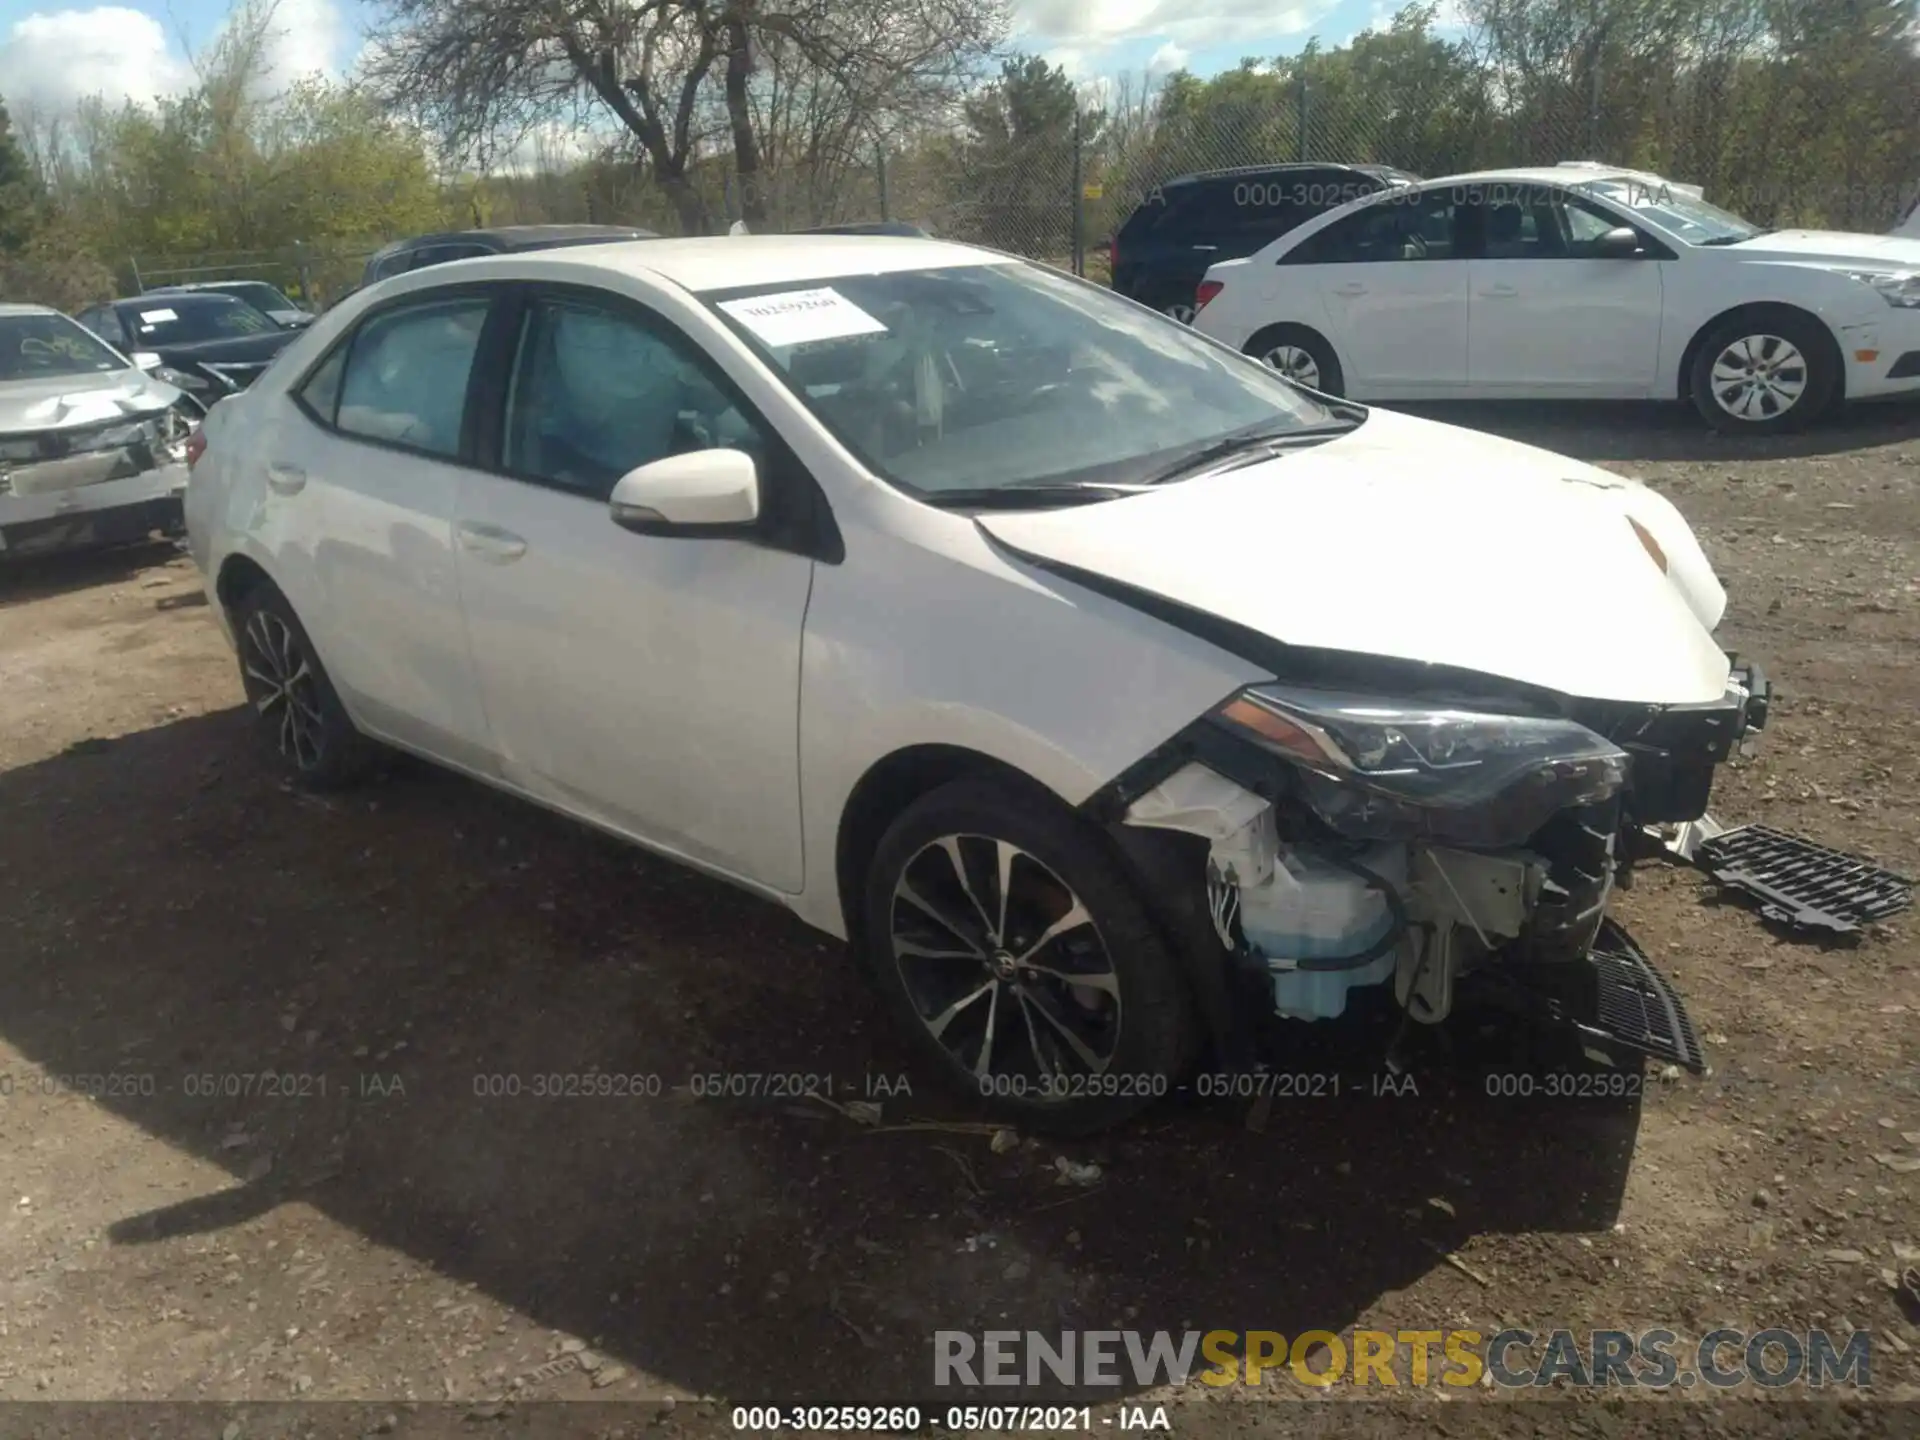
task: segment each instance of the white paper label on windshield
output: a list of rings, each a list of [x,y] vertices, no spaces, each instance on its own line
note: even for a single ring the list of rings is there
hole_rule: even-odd
[[[144,325],[153,325],[176,320],[178,314],[171,309],[158,309],[139,312],[139,318]]]
[[[886,333],[887,327],[829,286],[721,302],[718,307],[747,327],[763,343],[776,348],[866,334]]]

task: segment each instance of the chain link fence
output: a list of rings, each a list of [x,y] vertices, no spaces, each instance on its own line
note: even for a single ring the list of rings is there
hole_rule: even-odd
[[[1244,71],[1248,82],[1190,105],[1164,94],[1081,109],[1068,124],[988,142],[957,124],[821,160],[785,163],[776,157],[746,186],[725,157],[701,163],[690,177],[717,232],[751,213],[755,229],[779,231],[874,218],[913,221],[940,236],[992,247],[1105,278],[1099,246],[1157,186],[1183,173],[1302,161],[1384,164],[1427,177],[1499,167],[1595,159],[1703,186],[1708,199],[1759,224],[1887,232],[1920,196],[1920,96],[1889,100],[1832,89],[1829,78],[1742,59],[1721,64],[1649,65],[1527,79],[1457,66],[1425,83],[1371,83],[1349,71],[1279,77]],[[675,234],[676,211],[638,165],[605,162],[500,181],[488,192],[486,224],[589,222],[635,224]],[[216,278],[264,277],[322,306],[353,285],[382,237],[305,244],[247,255],[132,258],[138,285]]]

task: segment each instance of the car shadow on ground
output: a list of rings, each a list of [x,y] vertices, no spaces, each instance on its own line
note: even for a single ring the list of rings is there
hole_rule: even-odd
[[[1920,404],[1900,400],[1855,404],[1801,432],[1770,436],[1722,435],[1708,428],[1691,408],[1677,403],[1504,401],[1394,404],[1387,408],[1512,439],[1596,463],[1640,461],[1701,461],[1805,458],[1840,455],[1911,439],[1920,429]]]
[[[0,608],[29,603],[72,591],[122,581],[144,570],[166,563],[180,554],[182,547],[177,540],[159,539],[132,544],[73,552],[0,559]]]
[[[0,810],[16,819],[0,852],[0,988],[3,1037],[46,1073],[114,1078],[102,1103],[165,1142],[230,1172],[233,1186],[154,1205],[138,1184],[104,1239],[125,1248],[226,1231],[294,1199],[680,1389],[761,1400],[931,1397],[935,1329],[1339,1330],[1479,1234],[1605,1230],[1617,1211],[1638,1124],[1638,1105],[1547,1105],[1493,1097],[1469,1066],[1415,1069],[1416,1093],[1378,1086],[1377,1053],[1322,1030],[1281,1068],[1341,1079],[1292,1086],[1257,1123],[1244,1103],[1166,1103],[1118,1134],[1065,1146],[1031,1141],[1000,1154],[979,1131],[885,1128],[900,1121],[969,1122],[913,1072],[844,951],[780,910],[466,781],[410,762],[367,790],[321,800],[284,791],[252,748],[238,709],[175,722],[0,774]],[[886,1123],[877,1128],[790,1095],[696,1099],[688,1088],[728,1089],[717,1077],[825,1075],[837,1103],[877,1097]],[[1451,1325],[1499,1304],[1472,1263],[1446,1270]],[[1102,1167],[1097,1185],[1063,1184],[1059,1156]]]

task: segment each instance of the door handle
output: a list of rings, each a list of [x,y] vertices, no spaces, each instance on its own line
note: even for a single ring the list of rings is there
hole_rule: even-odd
[[[1480,291],[1481,296],[1488,298],[1511,298],[1518,295],[1518,289],[1512,285],[1498,284]]]
[[[1358,296],[1367,293],[1367,287],[1361,282],[1349,282],[1334,288],[1334,293],[1345,296]]]
[[[527,543],[523,538],[498,527],[470,522],[460,522],[456,527],[456,535],[463,548],[492,563],[508,563],[521,557],[527,551]]]
[[[281,462],[273,462],[267,467],[267,481],[270,489],[280,495],[293,495],[303,489],[307,479],[305,471],[297,466]]]

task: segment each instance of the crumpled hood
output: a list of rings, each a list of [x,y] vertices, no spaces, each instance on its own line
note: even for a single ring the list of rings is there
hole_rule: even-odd
[[[1711,633],[1726,605],[1724,593],[1689,527],[1672,504],[1643,485],[1537,448],[1375,409],[1357,432],[1317,447],[1133,497],[1051,511],[982,513],[975,522],[993,539],[1020,554],[1095,574],[1251,629],[1289,645],[1439,664],[1495,676],[1581,698],[1652,704],[1702,703],[1723,699],[1731,665]],[[1668,558],[1664,575],[1628,523],[1638,519]]]
[[[1765,234],[1725,249],[1731,253],[1750,258],[1854,264],[1878,267],[1920,267],[1920,237],[1806,230],[1789,230]]]
[[[90,425],[125,417],[131,418],[163,411],[181,398],[180,390],[133,368],[92,373],[0,382],[0,433],[16,434]]]

